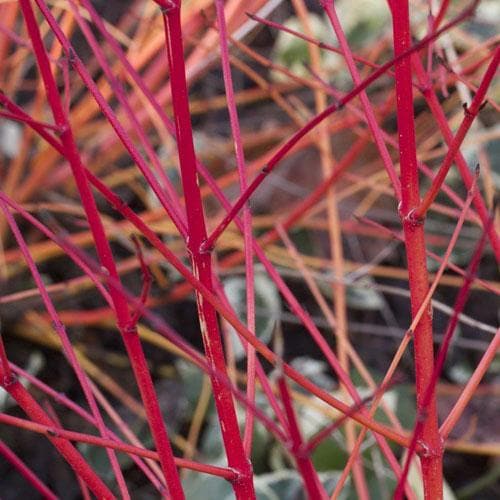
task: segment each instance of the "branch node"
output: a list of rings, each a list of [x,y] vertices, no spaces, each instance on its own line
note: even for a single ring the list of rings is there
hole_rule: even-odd
[[[161,3],[157,2],[160,8],[161,13],[165,15],[169,15],[171,13],[175,10],[179,8],[178,4],[172,0],[163,0],[165,1]]]
[[[210,254],[214,249],[214,245],[213,243],[209,245],[208,244],[209,239],[205,239],[205,241],[204,239],[200,245],[199,250],[200,255],[201,254]]]
[[[101,266],[100,269],[101,274],[106,278],[110,277],[110,273],[107,267],[103,266]]]
[[[55,331],[58,332],[65,329],[63,324],[61,321],[55,320],[53,321],[52,322],[52,326]]]
[[[431,456],[430,449],[427,443],[421,439],[418,439],[417,442],[418,447],[417,454],[421,457],[429,457]]]
[[[442,456],[443,442],[441,438],[441,441],[439,447],[434,447],[429,445],[428,443],[421,439],[417,440],[418,448],[417,453],[420,457],[431,458],[437,458]]]
[[[69,130],[69,128],[67,124],[63,124],[65,125],[58,125],[56,129],[55,130],[55,134],[59,137]]]
[[[7,388],[13,385],[18,382],[17,376],[11,373],[7,375],[5,375],[2,379],[2,386],[6,391],[7,389]]]
[[[425,220],[424,217],[417,215],[417,212],[415,208],[413,208],[405,215],[407,216],[403,216],[403,220],[409,223],[413,227],[418,227],[423,225]]]
[[[132,321],[130,322],[122,328],[122,332],[127,335],[137,335],[137,327],[135,321]]]
[[[479,178],[481,170],[480,168],[480,164],[478,162],[475,167],[475,171],[476,181]]]
[[[243,472],[234,468],[230,468],[230,470],[234,473],[234,477],[233,478],[229,480],[232,484],[236,484],[241,483],[245,481],[246,482],[249,478],[251,479],[253,475],[252,466],[251,462],[247,461],[249,466],[249,470],[247,472]]]
[[[431,84],[427,79],[426,82],[422,84],[417,83],[416,85],[417,87],[424,96],[428,96],[430,93],[432,89],[432,85]]]
[[[269,165],[270,164],[265,164],[267,165],[263,167],[261,171],[264,175],[269,175],[267,174],[271,173],[271,169]]]
[[[192,238],[187,234],[185,241],[186,245],[186,249],[191,258],[198,255],[202,254],[206,254],[210,252],[210,248],[213,247],[213,244],[207,245],[209,239],[202,240],[202,242],[198,244],[192,240]]]
[[[76,52],[73,47],[69,47],[67,53],[67,59],[69,68],[75,68],[77,61],[77,56]]]

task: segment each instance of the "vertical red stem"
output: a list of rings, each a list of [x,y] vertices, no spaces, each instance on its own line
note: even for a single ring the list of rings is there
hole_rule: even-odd
[[[201,247],[207,236],[200,189],[198,184],[197,169],[189,107],[183,48],[180,12],[180,3],[170,1],[170,6],[162,8],[166,36],[172,98],[182,182],[185,195],[188,227],[187,246],[190,254],[194,274],[212,293],[213,289],[210,253],[201,251]],[[234,403],[229,384],[221,383],[221,377],[211,377],[215,401],[221,425],[221,430],[229,465],[239,472],[240,478],[232,483],[237,499],[249,499],[254,497],[254,492],[251,465],[245,454],[240,434]],[[226,366],[215,308],[197,291],[197,300],[201,330],[208,363],[221,375],[227,373]]]
[[[440,348],[437,357],[429,385],[424,393],[422,407],[426,407],[435,390],[439,376],[444,366],[454,332],[458,323],[458,319],[467,301],[482,255],[487,237],[487,228],[486,226],[477,245],[466,272],[466,276],[463,285],[459,291],[453,307],[453,313],[450,319]],[[403,498],[403,490],[402,486],[409,471],[412,457],[423,430],[426,421],[418,418],[413,433],[412,441],[409,447],[403,474],[396,491],[395,498]],[[442,440],[442,434],[440,434]]]
[[[224,2],[220,0],[215,0],[220,35],[221,61],[229,115],[234,145],[241,192],[245,191],[247,187],[247,175],[242,141],[234,93],[229,57],[228,35],[224,11]],[[246,284],[246,295],[247,327],[250,332],[255,332],[255,299],[252,239],[251,212],[247,203],[243,208],[243,224]],[[247,348],[247,398],[251,401],[255,401],[256,355],[255,349],[250,344]],[[246,455],[250,457],[254,428],[254,416],[251,408],[247,408],[243,442]]]
[[[417,161],[413,102],[411,60],[408,56],[398,61],[395,66],[396,89],[402,198],[400,208],[400,214],[402,218],[408,267],[412,318],[417,314],[428,290],[428,276],[423,224],[411,220],[411,212],[420,204],[418,166]],[[430,307],[423,315],[414,332],[414,348],[416,389],[418,414],[424,417],[421,444],[422,451],[420,455],[425,495],[425,499],[434,500],[442,497],[442,443],[439,435],[435,391],[426,402],[425,394],[431,382],[434,363],[433,347],[432,317]],[[393,19],[394,50],[396,58],[410,47],[411,42],[410,35],[409,8],[407,0],[394,0],[390,3]]]

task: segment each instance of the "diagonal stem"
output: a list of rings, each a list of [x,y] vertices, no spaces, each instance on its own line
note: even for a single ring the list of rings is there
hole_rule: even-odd
[[[166,477],[169,490],[173,498],[183,499],[182,488],[166,428],[141,344],[135,326],[130,322],[131,317],[111,249],[90,188],[69,121],[66,115],[58,89],[31,4],[30,0],[20,0],[21,7],[48,99],[56,125],[61,129],[61,144],[71,168],[90,227],[101,263],[113,281],[109,286],[109,292],[114,306],[118,327],[122,336],[144,403],[151,431],[160,455],[161,464]],[[59,27],[44,4],[36,0],[54,33],[60,33]]]
[[[464,103],[464,117],[458,130],[450,145],[447,153],[430,187],[422,201],[412,214],[413,219],[424,219],[429,208],[439,193],[442,185],[453,162],[466,135],[483,105],[487,90],[497,71],[500,60],[500,48],[497,48],[471,104],[468,106]]]
[[[300,129],[287,141],[278,150],[240,196],[231,209],[202,245],[203,250],[208,250],[212,248],[217,240],[269,173],[271,173],[291,149],[305,136],[319,124],[357,96],[369,86],[388,71],[393,66],[408,58],[412,54],[418,51],[445,32],[461,22],[472,14],[477,3],[477,0],[472,5],[440,29],[426,36],[419,42],[412,46],[408,45],[403,52],[396,54],[394,58],[381,66],[344,96],[340,101],[330,105],[308,122],[305,126]]]

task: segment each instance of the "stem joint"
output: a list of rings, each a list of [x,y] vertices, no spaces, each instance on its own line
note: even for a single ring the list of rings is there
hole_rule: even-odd
[[[429,459],[442,457],[443,451],[443,441],[444,440],[440,439],[438,445],[432,446],[427,442],[421,439],[417,441],[418,448],[417,453],[419,457]]]
[[[210,242],[208,238],[205,238],[201,243],[199,247],[198,253],[201,254],[211,254],[214,249],[214,243]]]
[[[46,431],[47,435],[51,437],[58,437],[59,435],[58,431],[57,430],[52,428],[48,428]]]
[[[470,107],[466,104],[468,103],[462,103],[462,109],[463,107],[465,117],[470,118],[472,118],[473,114],[470,109]]]
[[[135,321],[133,322],[131,322],[126,325],[121,329],[124,335],[137,335],[137,327]]]
[[[171,14],[175,10],[179,9],[179,5],[175,1],[171,0],[165,0],[161,2],[158,1],[156,2],[159,6],[162,14],[167,16]]]
[[[425,215],[423,216],[420,214],[417,208],[413,208],[407,212],[409,213],[404,214],[400,208],[399,213],[403,223],[407,223],[410,228],[414,229],[423,225],[425,221]]]
[[[268,163],[267,165],[263,167],[261,171],[262,173],[263,174],[267,176],[272,170],[271,166]]]
[[[69,128],[67,125],[61,124],[60,125],[58,124],[55,129],[55,134],[59,137],[63,136],[64,134],[68,132]]]
[[[247,482],[252,480],[253,476],[253,470],[251,462],[247,461],[247,466],[248,466],[244,472],[240,470],[234,468],[234,467],[230,468],[234,474],[233,478],[229,479],[229,482],[234,485],[235,484],[243,484]]]
[[[52,326],[55,331],[58,332],[65,329],[63,323],[60,321],[54,321],[56,320],[52,321]]]
[[[68,63],[68,67],[72,69],[76,67],[77,60],[77,56],[76,52],[73,47],[69,47],[66,52],[67,52],[66,58]]]
[[[1,382],[1,386],[5,389],[4,390],[8,391],[8,387],[12,386],[18,382],[17,376],[12,373],[11,373],[4,375]]]

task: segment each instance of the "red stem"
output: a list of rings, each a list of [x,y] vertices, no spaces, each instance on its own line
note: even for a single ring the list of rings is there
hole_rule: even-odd
[[[71,466],[78,476],[82,478],[91,490],[98,498],[111,499],[115,498],[113,494],[84,459],[72,444],[67,439],[58,437],[51,433],[45,433],[47,437],[67,462]],[[54,429],[54,422],[50,419],[42,408],[35,400],[18,380],[11,372],[9,367],[3,359],[0,363],[0,369],[1,385],[24,411],[31,420],[30,424],[35,425],[39,424]],[[0,419],[11,418],[15,418],[4,414],[0,414]],[[1,349],[5,353],[3,343],[0,339]]]
[[[398,202],[401,198],[401,190],[400,181],[392,160],[383,137],[381,128],[377,122],[373,108],[367,96],[366,91],[362,91],[359,96],[369,128],[373,137],[386,171],[390,179]],[[354,58],[334,7],[333,0],[321,0],[321,3],[326,13],[335,32],[352,79],[355,85],[361,84],[361,78],[355,64]]]
[[[280,375],[277,383],[287,419],[291,442],[290,451],[296,461],[299,472],[304,482],[305,489],[310,500],[318,500],[328,498],[327,494],[322,485],[309,455],[309,451],[305,448],[300,429],[298,424],[289,390],[284,376]]]
[[[58,403],[64,406],[86,421],[94,425],[95,425],[95,420],[93,416],[62,393],[56,391],[44,383],[34,376],[10,362],[11,369],[17,374],[28,380],[31,384]],[[158,479],[139,456],[135,454],[130,454],[131,458],[142,471],[145,475],[157,489],[159,491],[165,488]],[[116,441],[119,441],[119,437],[107,428],[107,437]],[[94,394],[96,392],[95,387],[93,387]]]
[[[180,5],[172,1],[170,7],[163,9],[163,16],[170,74],[173,110],[175,117],[177,143],[182,182],[185,196],[188,227],[187,247],[190,254],[194,274],[209,291],[213,292],[211,261],[211,254],[201,251],[201,245],[207,238],[201,194],[197,177],[197,168],[193,142],[193,135],[190,116],[184,58],[180,12]],[[253,486],[252,467],[246,456],[241,438],[232,395],[228,385],[220,382],[221,377],[227,377],[226,366],[217,318],[216,311],[203,294],[196,293],[201,331],[208,363],[219,373],[219,377],[211,377],[216,407],[221,425],[221,431],[229,466],[237,470],[240,476],[238,480],[232,483],[236,497],[241,500],[253,498],[255,494]]]
[[[419,205],[419,180],[416,150],[411,63],[410,58],[398,60],[395,66],[397,105],[397,115],[399,142],[402,198],[400,208],[405,239],[411,298],[411,308],[412,318],[417,314],[428,290],[428,277],[423,224],[415,224],[408,215]],[[442,445],[438,430],[436,399],[434,391],[427,402],[424,397],[431,383],[432,369],[434,365],[433,348],[432,315],[428,307],[414,331],[414,340],[415,374],[417,398],[417,410],[419,414],[425,415],[421,443],[425,452],[420,454],[424,487],[425,499],[434,500],[442,497]],[[411,45],[410,34],[409,7],[407,0],[394,0],[390,2],[393,19],[394,50],[396,57],[406,52]]]
[[[460,315],[463,310],[468,298],[482,255],[486,241],[488,227],[485,227],[475,249],[469,265],[467,269],[463,285],[459,291],[453,307],[453,313],[449,321],[431,376],[429,385],[426,389],[422,399],[422,408],[427,408],[434,396],[435,390],[439,376],[443,368],[446,358]],[[421,412],[417,416],[411,443],[408,451],[402,476],[398,484],[395,495],[396,500],[403,500],[403,487],[405,479],[408,475],[412,457],[418,442],[423,434],[427,419]],[[489,224],[491,224],[492,220],[491,216]]]
[[[34,51],[46,91],[47,98],[53,114],[56,125],[61,129],[61,142],[72,171],[96,246],[100,261],[114,282],[108,287],[114,306],[118,326],[124,342],[144,404],[152,434],[159,453],[163,470],[166,476],[170,494],[177,499],[184,499],[182,487],[174,460],[173,453],[142,347],[135,326],[131,324],[127,301],[123,291],[109,243],[85,174],[85,170],[78,152],[69,121],[64,111],[62,103],[34,13],[29,0],[19,0],[22,9],[28,33],[31,39]],[[43,2],[37,1],[54,33],[60,35],[60,29]]]
[[[471,15],[478,0],[476,0],[472,6],[466,9],[453,20],[442,28],[426,36],[419,42],[412,46],[408,45],[403,52],[396,54],[394,58],[381,66],[344,96],[340,101],[329,106],[313,118],[281,146],[247,188],[240,196],[231,209],[203,244],[203,249],[208,250],[212,248],[219,237],[236,216],[246,202],[267,176],[299,141],[320,123],[353,99],[380,77],[386,73],[388,69],[402,61],[407,60],[411,54],[418,51],[445,32]]]
[[[157,452],[109,439],[74,431],[70,431],[57,426],[51,421],[48,423],[27,420],[1,413],[0,414],[0,422],[20,428],[43,434],[65,442],[72,441],[86,443],[123,452],[127,454],[134,455],[158,461],[159,457]],[[204,464],[181,458],[175,458],[176,464],[180,467],[216,476],[231,481],[236,479],[237,473],[230,469],[222,467]]]
[[[228,109],[235,150],[240,187],[242,193],[247,189],[247,175],[244,154],[233,86],[229,59],[228,36],[224,10],[224,0],[215,0],[219,31],[221,62]],[[243,207],[243,226],[246,284],[246,307],[247,327],[250,332],[255,332],[255,302],[254,279],[252,224],[250,208],[246,203]],[[255,348],[248,346],[247,351],[247,400],[255,401],[256,355]],[[254,425],[254,416],[250,408],[247,408],[243,441],[244,449],[248,458],[251,454]]]
[[[0,208],[3,212],[12,231],[38,289],[46,309],[52,321],[52,325],[58,336],[62,345],[64,354],[73,369],[94,417],[98,429],[101,435],[106,435],[106,426],[90,388],[88,379],[79,363],[63,324],[60,320],[59,316],[50,298],[42,279],[27,245],[17,224],[8,209],[3,199],[0,202]],[[110,450],[108,450],[108,456],[119,487],[121,496],[126,499],[130,498],[128,492],[125,481],[115,454]]]
[[[444,17],[445,16],[449,6],[449,0],[442,0],[442,3],[438,13],[435,18],[434,21],[434,29],[438,27]]]
[[[424,219],[428,209],[437,196],[452,164],[467,133],[483,105],[487,90],[498,69],[498,65],[500,61],[500,48],[497,48],[470,106],[467,106],[464,102],[464,117],[458,130],[450,145],[447,153],[430,187],[421,203],[415,210],[412,215],[415,219]]]
[[[42,495],[44,499],[53,500],[57,500],[58,498],[38,477],[4,442],[0,439],[0,452],[8,462],[10,462],[13,467],[17,469],[22,476]]]

